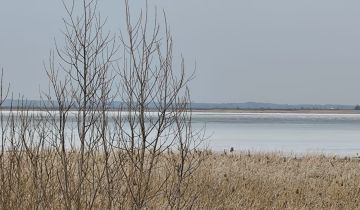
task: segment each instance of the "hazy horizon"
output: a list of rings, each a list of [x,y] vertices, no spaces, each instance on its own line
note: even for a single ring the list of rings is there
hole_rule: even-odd
[[[151,16],[155,4],[159,10],[165,9],[175,43],[174,50],[176,57],[184,56],[189,73],[196,62],[196,77],[191,83],[191,94],[193,102],[202,103],[230,103],[257,102],[283,104],[342,104],[351,105],[360,103],[360,81],[360,8],[360,2],[353,0],[346,1],[328,0],[310,1],[312,0],[296,1],[279,0],[269,1],[231,0],[227,1],[207,0],[192,1],[188,0],[178,1],[156,0],[149,2]],[[3,67],[5,72],[5,81],[11,83],[15,94],[20,93],[31,99],[39,99],[39,89],[45,90],[48,84],[42,62],[47,61],[50,50],[54,48],[54,37],[61,46],[63,25],[61,18],[66,15],[60,0],[52,1],[36,0],[34,1],[5,1],[0,9],[0,68]],[[114,32],[118,33],[124,21],[122,0],[99,1],[101,15],[109,18],[108,27]],[[144,1],[129,2],[135,14],[144,5]]]

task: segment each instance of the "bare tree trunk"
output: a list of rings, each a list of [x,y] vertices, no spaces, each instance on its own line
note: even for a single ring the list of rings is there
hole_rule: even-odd
[[[5,151],[7,150],[7,143],[6,138],[8,134],[9,126],[9,116],[11,115],[5,116],[4,117],[3,109],[4,109],[3,105],[7,98],[9,93],[9,87],[10,85],[6,87],[4,87],[4,83],[3,79],[4,77],[4,73],[3,68],[1,72],[0,89],[0,122],[1,136],[0,167],[0,196],[1,194],[0,201],[1,205],[0,208],[3,209],[7,209],[8,207],[9,195],[8,190],[9,190],[6,185],[6,161],[8,158],[6,155]]]
[[[67,146],[68,144],[70,149],[69,141],[66,137],[66,133],[65,132],[67,124],[68,119],[68,115],[74,103],[72,100],[71,94],[68,89],[69,82],[69,78],[65,77],[64,81],[59,81],[59,72],[55,68],[55,61],[54,54],[50,53],[49,66],[46,70],[47,75],[50,82],[52,92],[45,94],[44,104],[48,114],[49,121],[51,126],[50,128],[56,130],[55,139],[52,140],[52,144],[55,145],[55,148],[60,157],[62,168],[61,172],[58,176],[59,184],[60,184],[64,201],[65,209],[72,209],[72,200],[70,190],[70,184],[69,165],[68,167],[69,161],[67,153]],[[55,108],[56,112],[53,112]]]
[[[97,180],[93,176],[91,183],[85,183],[88,175],[97,160],[97,154],[95,150],[100,139],[94,132],[97,126],[97,121],[101,119],[101,101],[97,100],[101,97],[107,97],[101,90],[102,82],[108,82],[107,78],[102,78],[109,67],[111,67],[112,60],[117,50],[114,37],[104,31],[104,26],[107,21],[103,21],[97,11],[97,0],[82,0],[81,3],[74,1],[68,5],[63,2],[68,16],[64,21],[65,25],[65,46],[62,48],[57,47],[57,54],[63,64],[61,68],[68,76],[71,89],[69,94],[74,102],[73,108],[77,108],[77,114],[76,118],[78,131],[79,143],[80,141],[77,168],[77,177],[75,201],[77,209],[86,208],[90,208],[96,195],[86,195],[85,188],[92,187],[94,192],[98,191],[101,183],[93,183]],[[81,8],[79,16],[75,14],[75,8]]]
[[[126,20],[127,29],[125,35],[120,37],[123,48],[124,46],[123,64],[119,70],[121,89],[120,97],[125,110],[127,110],[126,116],[127,120],[118,119],[119,132],[118,137],[121,147],[124,152],[120,165],[126,181],[129,200],[133,209],[140,209],[147,208],[150,203],[163,189],[169,179],[168,175],[160,173],[161,161],[166,159],[165,154],[168,149],[175,149],[179,143],[182,147],[177,154],[182,157],[182,166],[180,174],[180,183],[185,182],[183,178],[185,171],[185,165],[189,155],[188,151],[193,150],[198,146],[196,142],[201,139],[189,134],[194,133],[189,126],[186,134],[181,133],[185,130],[181,126],[191,125],[191,117],[184,117],[191,114],[190,103],[190,97],[186,86],[192,77],[185,77],[185,68],[183,64],[177,73],[173,67],[172,58],[173,42],[166,19],[164,14],[164,28],[160,27],[155,13],[155,23],[148,22],[148,7],[137,19],[134,25],[131,20],[129,2],[125,0]],[[184,193],[179,193],[175,202],[182,201]],[[155,186],[155,177],[158,179]]]

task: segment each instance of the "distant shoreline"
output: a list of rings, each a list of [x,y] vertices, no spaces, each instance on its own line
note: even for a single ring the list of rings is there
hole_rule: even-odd
[[[202,109],[196,108],[192,108],[191,111],[193,112],[214,113],[214,112],[219,113],[284,113],[309,114],[360,114],[360,110],[352,109],[238,109],[216,108]],[[48,109],[36,107],[30,108],[28,107],[24,109],[17,107],[9,108],[11,107],[0,107],[0,111],[18,111],[22,110],[35,111],[56,111],[59,109],[55,108],[50,108]],[[107,110],[110,112],[125,111],[127,110],[121,110],[113,108],[111,108]],[[71,109],[68,111],[77,111],[77,109]],[[157,110],[150,109],[149,112],[153,112]]]
[[[310,114],[360,114],[360,110],[342,109],[192,109],[193,112],[207,112],[212,113],[210,112],[230,113],[289,113]]]

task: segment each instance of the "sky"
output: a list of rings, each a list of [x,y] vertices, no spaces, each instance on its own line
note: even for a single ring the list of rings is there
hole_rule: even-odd
[[[180,59],[180,55],[184,56],[188,72],[193,70],[196,62],[196,77],[190,83],[191,96],[194,102],[213,102],[218,103],[250,101],[295,104],[303,103],[318,104],[360,104],[360,1],[356,0],[269,0],[149,0],[149,8],[165,9],[173,36],[176,59]],[[15,94],[20,93],[26,97],[33,99],[39,98],[39,90],[46,88],[48,84],[43,64],[48,58],[50,50],[54,48],[54,38],[61,44],[62,37],[60,32],[63,28],[62,19],[65,13],[60,0],[1,0],[0,13],[0,68],[4,68],[5,80],[10,83]],[[99,10],[102,15],[108,17],[108,28],[117,34],[123,26],[124,20],[124,0],[101,0]],[[130,0],[131,10],[135,13],[145,6],[145,0]]]

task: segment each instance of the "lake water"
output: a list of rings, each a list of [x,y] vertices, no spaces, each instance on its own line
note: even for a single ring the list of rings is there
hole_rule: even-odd
[[[310,114],[288,113],[221,113],[193,112],[194,125],[198,127],[205,123],[208,139],[209,148],[218,151],[229,150],[231,146],[237,151],[260,151],[269,152],[280,151],[286,153],[322,153],[334,155],[345,155],[354,156],[360,153],[360,115],[356,114]]]
[[[207,137],[206,144],[210,150],[221,151],[228,150],[232,147],[237,151],[277,152],[302,154],[307,153],[324,153],[329,155],[356,156],[360,151],[360,114],[330,114],[286,113],[240,113],[218,112],[193,112],[193,128],[202,128],[205,124]],[[72,122],[71,127],[66,133],[70,134],[76,126],[76,122]],[[32,111],[33,115],[43,113],[40,111]],[[69,116],[76,116],[77,112],[72,112]],[[157,113],[147,113],[151,116],[157,116]],[[7,111],[2,111],[3,114],[8,115]],[[116,112],[109,115],[117,116]]]

